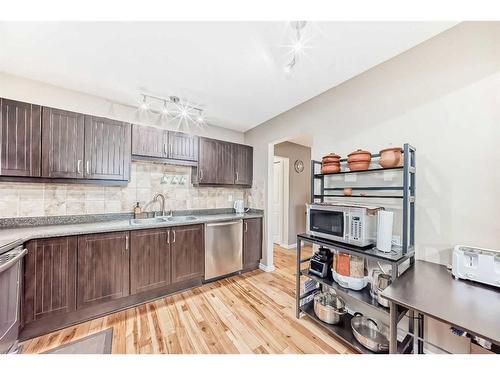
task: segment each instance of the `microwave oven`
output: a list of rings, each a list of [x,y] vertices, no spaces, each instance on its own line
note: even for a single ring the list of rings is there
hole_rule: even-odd
[[[307,204],[307,212],[306,233],[312,235],[361,247],[366,247],[374,244],[376,239],[377,212],[384,209],[383,207],[367,206],[354,203],[335,203],[321,203]]]

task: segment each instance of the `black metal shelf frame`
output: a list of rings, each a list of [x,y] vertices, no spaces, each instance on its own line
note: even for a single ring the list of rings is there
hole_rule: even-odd
[[[405,261],[409,260],[411,268],[414,263],[415,235],[416,168],[416,148],[407,143],[405,143],[402,151],[404,158],[403,165],[392,168],[379,168],[360,171],[345,171],[327,174],[316,173],[316,168],[322,162],[311,160],[311,203],[324,202],[327,197],[350,198],[377,198],[381,199],[392,198],[401,199],[403,212],[402,225],[402,246],[400,250],[389,253],[382,253],[375,248],[363,249],[348,245],[305,234],[297,234],[296,285],[296,317],[300,319],[300,312],[305,313],[340,339],[362,353],[369,352],[360,345],[354,338],[351,331],[344,324],[340,326],[329,325],[316,318],[311,302],[302,306],[301,301],[315,292],[315,290],[300,295],[301,276],[310,278],[323,285],[334,288],[340,295],[344,295],[360,301],[370,308],[386,313],[400,321],[408,310],[397,310],[391,305],[392,310],[378,305],[371,297],[368,290],[354,291],[343,288],[333,280],[320,278],[301,268],[301,264],[308,262],[310,258],[301,259],[301,252],[302,242],[326,246],[335,250],[364,257],[391,265],[391,275],[393,279],[399,277],[399,265]],[[401,191],[401,195],[387,195],[377,194],[355,195],[348,196],[331,192],[343,191],[343,187],[331,187],[325,188],[325,179],[334,176],[352,173],[377,173],[390,170],[402,171],[403,186],[373,186],[353,187],[352,191]],[[409,334],[398,346],[397,351],[401,353],[411,352],[414,340]],[[413,334],[414,330],[414,322],[410,315],[408,331]],[[319,195],[316,191],[316,180],[320,180],[320,190]],[[380,154],[373,154],[371,158],[379,158]],[[340,162],[344,163],[348,160],[344,158]]]

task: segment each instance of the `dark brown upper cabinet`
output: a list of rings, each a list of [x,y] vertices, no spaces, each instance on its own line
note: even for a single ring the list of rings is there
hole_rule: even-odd
[[[170,238],[171,254],[172,279],[172,283],[175,283],[203,277],[204,271],[204,254],[203,225],[194,225],[180,226],[171,228]]]
[[[233,144],[234,167],[235,173],[235,179],[234,183],[237,185],[250,186],[252,185],[253,175],[253,148],[250,146],[238,144]]]
[[[131,294],[135,294],[167,286],[171,283],[171,262],[170,239],[170,229],[166,228],[159,228],[157,229],[151,229],[132,231],[130,242],[130,278]]]
[[[168,131],[148,126],[132,125],[132,155],[160,158],[168,158]]]
[[[214,139],[204,138],[200,138],[199,143],[199,155],[197,180],[199,184],[206,184],[210,185],[219,183],[217,169],[219,161],[218,152],[219,154],[219,146],[220,141]]]
[[[198,185],[232,185],[246,187],[252,185],[253,165],[253,148],[249,146],[243,145],[206,138],[200,138],[199,143],[199,156],[198,167],[196,173],[193,170],[193,182]]]
[[[116,233],[95,234],[79,236],[78,238],[77,287],[77,309],[91,306],[121,298],[129,295],[129,232],[114,232]]]
[[[258,268],[260,260],[262,256],[262,234],[263,236],[262,219],[260,218],[252,218],[250,219],[245,219],[243,222],[243,269],[245,270],[254,269]]]
[[[77,237],[63,237],[35,240],[28,242],[27,247],[28,251],[24,263],[24,291],[22,299],[22,318],[23,324],[74,311],[76,307],[76,281]]]
[[[86,115],[85,120],[85,178],[89,179],[104,180],[128,180],[130,172],[131,148],[131,128],[130,124],[105,118]]]
[[[43,107],[42,112],[42,177],[55,178],[70,178],[79,179],[84,178],[84,141],[85,131],[84,120],[85,116],[82,114],[51,108]]]
[[[0,176],[31,177],[39,177],[41,172],[41,107],[37,105],[5,99],[0,99]]]
[[[195,162],[198,161],[198,138],[197,136],[179,132],[169,131],[168,148],[168,158],[176,160],[191,161]]]

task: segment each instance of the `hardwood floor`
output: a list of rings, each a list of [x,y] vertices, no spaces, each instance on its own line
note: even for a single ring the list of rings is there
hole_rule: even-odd
[[[275,245],[274,254],[276,271],[269,273],[259,270],[208,284],[185,292],[170,296],[145,304],[32,339],[22,343],[23,353],[39,353],[108,328],[113,327],[112,353],[136,353],[352,353],[351,349],[339,342],[306,317],[299,320],[295,318],[294,282],[295,278],[295,251],[283,249]]]

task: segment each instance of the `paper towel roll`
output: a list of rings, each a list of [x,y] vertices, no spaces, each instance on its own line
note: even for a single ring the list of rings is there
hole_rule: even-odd
[[[389,211],[379,211],[377,218],[377,241],[376,246],[378,250],[385,252],[390,252],[392,247],[392,241],[393,219],[393,212]]]

